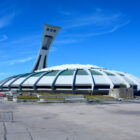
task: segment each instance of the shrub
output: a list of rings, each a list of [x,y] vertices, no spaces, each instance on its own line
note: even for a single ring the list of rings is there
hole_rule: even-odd
[[[13,101],[13,97],[9,96],[7,96],[8,101]]]
[[[40,99],[38,97],[33,95],[34,96],[27,95],[23,95],[21,96],[17,96],[17,99]]]
[[[120,88],[127,88],[125,84],[120,84]]]
[[[66,96],[76,96],[78,94],[69,94],[59,93],[55,94],[57,93],[38,93],[38,95],[42,95],[55,96],[61,96],[59,95]]]

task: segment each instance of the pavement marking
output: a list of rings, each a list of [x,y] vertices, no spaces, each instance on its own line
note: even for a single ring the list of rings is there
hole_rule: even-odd
[[[13,120],[13,112],[11,111],[7,111],[9,112],[0,112],[0,122],[12,122]]]
[[[7,131],[6,127],[5,122],[3,122],[4,134],[3,136],[4,140],[7,140]]]
[[[33,138],[28,128],[26,128],[28,134],[30,138],[30,140],[33,140]]]

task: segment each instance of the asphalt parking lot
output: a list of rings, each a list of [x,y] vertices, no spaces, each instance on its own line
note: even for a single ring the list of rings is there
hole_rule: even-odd
[[[117,103],[109,104],[98,104],[76,103],[62,103],[54,104],[25,103],[16,103],[5,101],[1,97],[0,102],[0,140],[140,140],[140,101],[134,102]]]

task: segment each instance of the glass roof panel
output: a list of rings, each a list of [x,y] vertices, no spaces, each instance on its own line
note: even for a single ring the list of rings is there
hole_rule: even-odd
[[[59,71],[57,70],[58,71],[53,71],[46,74],[45,76],[56,76]]]
[[[116,76],[112,73],[107,71],[103,71],[109,76]]]
[[[84,70],[78,70],[77,75],[88,75],[88,73]]]
[[[120,76],[126,76],[124,74],[118,73]]]
[[[101,75],[103,74],[99,72],[94,70],[90,70],[92,75]]]
[[[25,74],[21,76],[22,78],[27,77],[33,73],[28,73],[26,74]]]
[[[61,76],[69,76],[73,75],[74,71],[75,70],[65,70],[67,71],[63,71],[60,75]]]
[[[36,73],[30,77],[39,77],[45,72],[38,72]]]

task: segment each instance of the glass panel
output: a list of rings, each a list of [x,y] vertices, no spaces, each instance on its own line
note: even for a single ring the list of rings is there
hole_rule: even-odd
[[[75,70],[67,70],[63,72],[59,75],[63,76],[66,76],[73,75],[74,71]]]
[[[116,76],[114,74],[110,72],[104,71],[107,75],[112,76]]]
[[[39,77],[44,73],[46,72],[38,72],[33,75],[30,77]]]
[[[126,76],[120,73],[117,73],[121,76]]]
[[[29,73],[21,76],[23,79],[23,77],[27,77],[33,73]]]
[[[53,71],[48,73],[44,76],[56,76],[59,71]]]
[[[84,70],[78,70],[77,75],[88,75],[88,73]]]
[[[103,74],[99,72],[94,70],[90,70],[92,75],[101,75]]]

